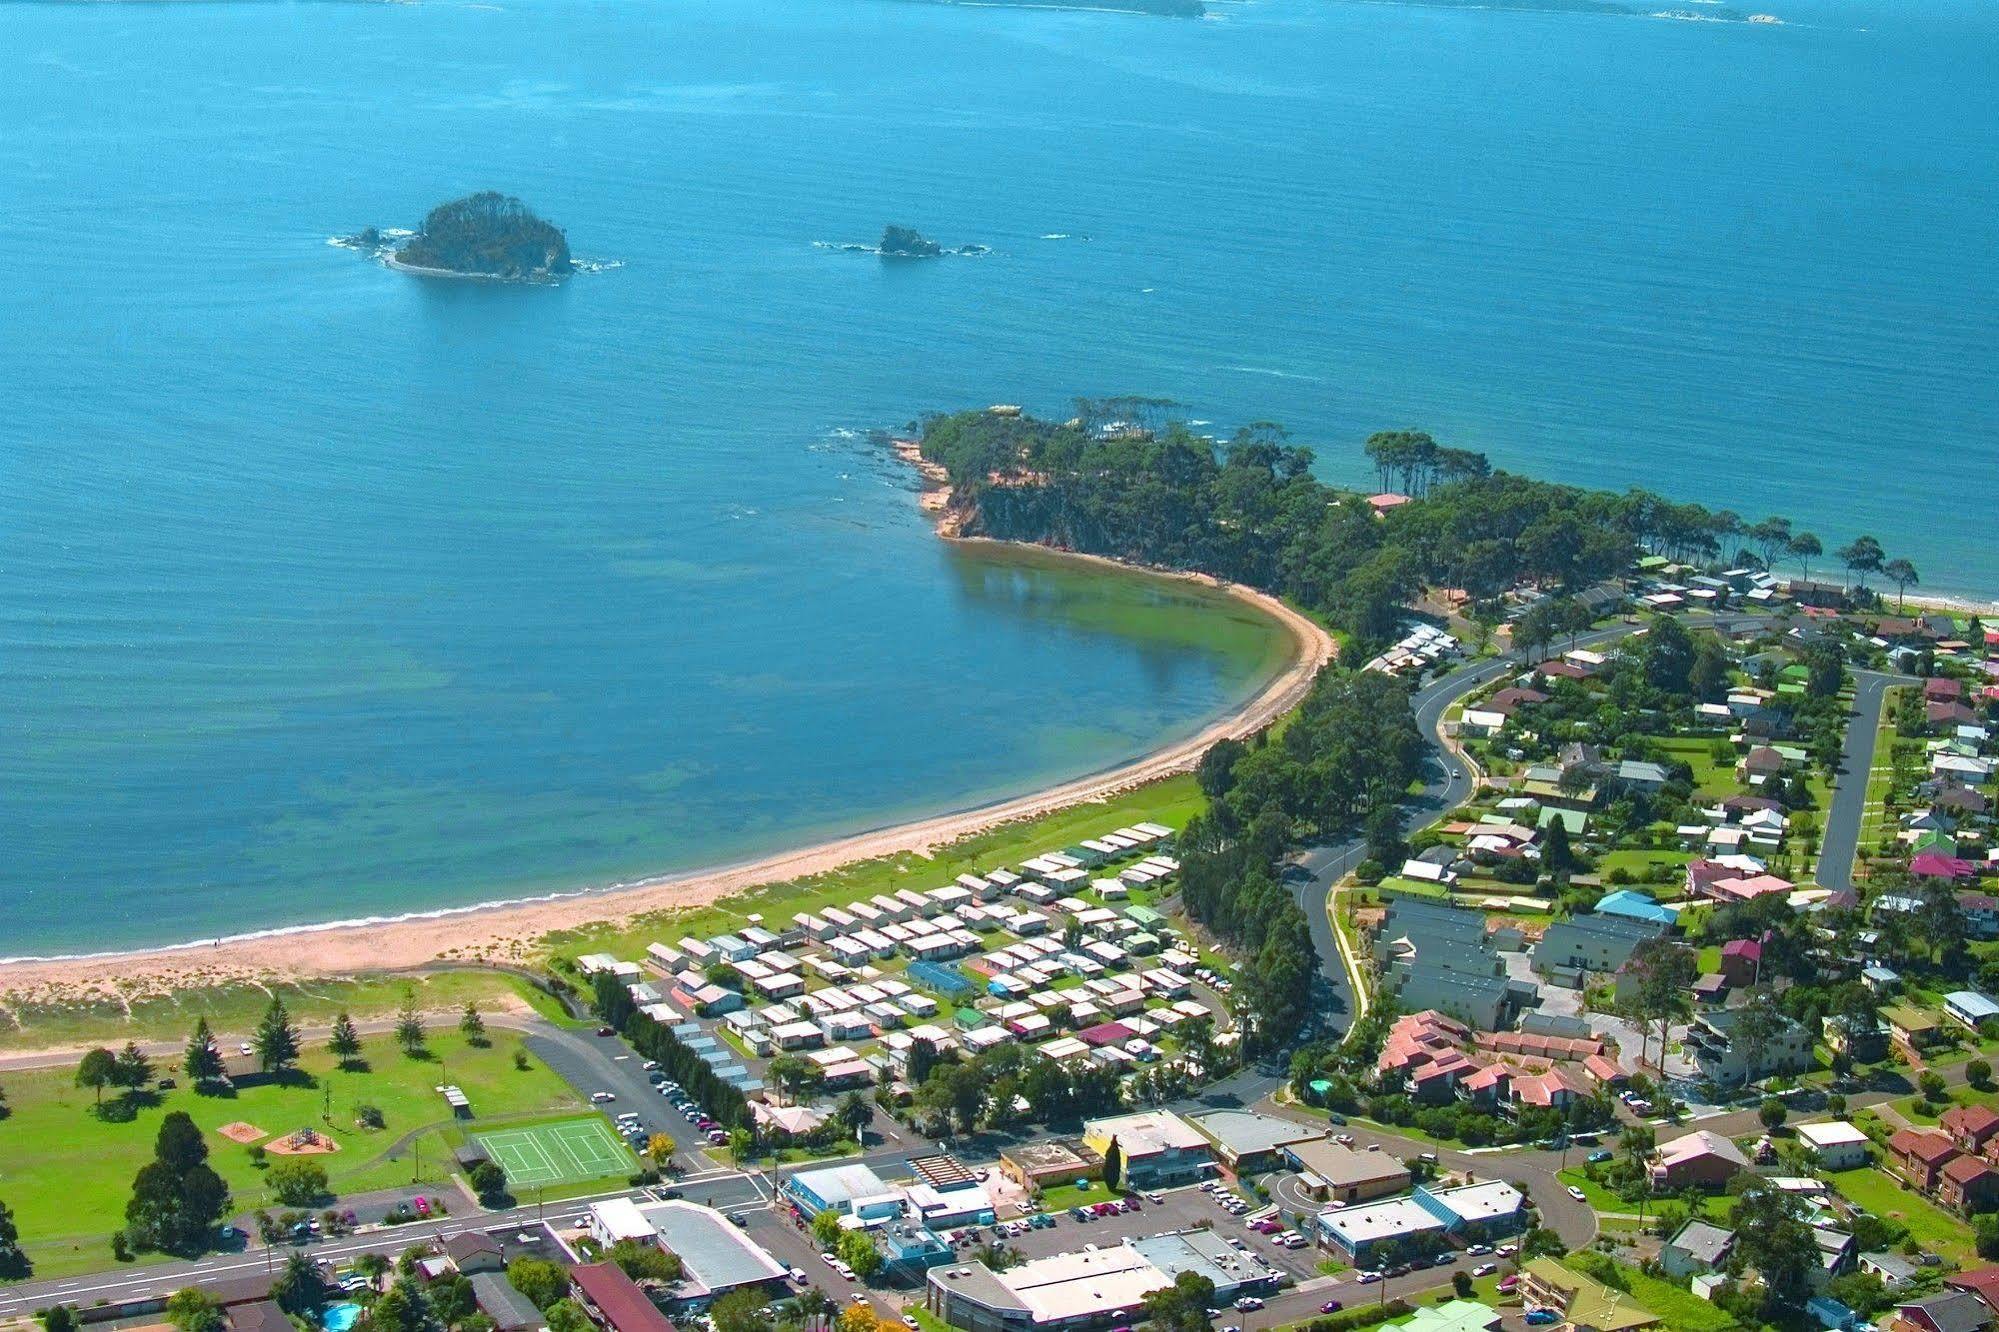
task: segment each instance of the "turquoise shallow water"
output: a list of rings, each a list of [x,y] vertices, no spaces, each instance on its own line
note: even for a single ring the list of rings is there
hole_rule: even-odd
[[[1783,26],[1301,0],[1221,4],[1207,23],[846,0],[721,0],[699,7],[570,0],[483,3],[4,6],[0,18],[0,954],[161,941],[680,869],[1097,768],[1196,724],[1248,686],[1245,660],[1145,634],[1053,575],[974,572],[931,539],[896,473],[847,433],[940,407],[1007,399],[1053,411],[1072,393],[1167,393],[1217,425],[1273,416],[1319,447],[1329,476],[1363,480],[1360,437],[1406,423],[1534,471],[1794,516],[1834,544],[1870,529],[1944,590],[1999,592],[1994,516],[1999,13],[1956,1],[1769,0]],[[391,274],[325,242],[366,224],[409,225],[440,199],[485,186],[516,192],[567,228],[579,255],[620,265],[549,291],[438,285]],[[992,254],[898,267],[814,244],[872,239],[889,219]]]

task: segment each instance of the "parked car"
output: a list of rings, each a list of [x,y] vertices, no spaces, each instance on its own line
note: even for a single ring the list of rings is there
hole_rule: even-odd
[[[1527,1325],[1534,1326],[1553,1324],[1560,1320],[1560,1316],[1556,1311],[1547,1309],[1538,1309],[1528,1312],[1524,1320]]]
[[[1479,1256],[1490,1254],[1494,1251],[1491,1245],[1481,1243],[1476,1243],[1467,1247],[1465,1251],[1468,1255]]]
[[[614,1093],[607,1091],[597,1091],[592,1093],[590,1098],[593,1103],[607,1103],[615,1101],[616,1098]]]
[[[607,1026],[601,1026],[596,1030],[596,1035],[600,1037],[612,1037],[616,1035],[616,1031],[613,1027]]]
[[[1496,1289],[1501,1293],[1510,1293],[1518,1287],[1520,1280],[1518,1274],[1511,1274],[1502,1278]]]
[[[1583,1190],[1576,1186],[1571,1185],[1567,1187],[1567,1192],[1571,1198],[1579,1202],[1587,1202],[1587,1196]]]
[[[1238,1311],[1251,1312],[1264,1308],[1264,1301],[1254,1296],[1245,1296],[1240,1297],[1234,1302],[1234,1306]]]
[[[1498,1270],[1496,1264],[1488,1262],[1479,1265],[1472,1269],[1471,1275],[1475,1278],[1486,1276]]]
[[[1382,1273],[1372,1270],[1361,1270],[1356,1277],[1356,1283],[1363,1285],[1376,1283],[1382,1280]]]
[[[1587,1161],[1591,1163],[1600,1163],[1607,1162],[1613,1159],[1613,1153],[1608,1150],[1600,1149],[1588,1153]]]
[[[1335,1299],[1324,1302],[1320,1307],[1320,1313],[1331,1313],[1338,1312],[1344,1307],[1342,1301]]]

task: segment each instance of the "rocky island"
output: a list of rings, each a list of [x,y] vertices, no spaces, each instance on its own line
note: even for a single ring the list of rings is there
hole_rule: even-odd
[[[922,235],[912,228],[891,224],[885,227],[878,249],[884,258],[924,258],[941,256],[944,251],[940,244]]]
[[[555,281],[576,271],[563,231],[534,214],[522,201],[490,190],[438,206],[427,215],[421,228],[386,257],[391,266],[420,274],[506,281]]]
[[[890,224],[885,227],[880,243],[873,252],[887,259],[930,258],[951,254],[974,256],[989,253],[988,247],[977,244],[968,244],[950,249],[924,236],[913,228]],[[851,246],[843,248],[865,250],[867,247]]]

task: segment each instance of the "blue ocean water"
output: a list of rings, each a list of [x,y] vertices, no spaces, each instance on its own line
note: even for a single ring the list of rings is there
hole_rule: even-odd
[[[1000,399],[1058,411],[1072,393],[1166,394],[1218,426],[1275,417],[1318,448],[1329,477],[1362,480],[1367,432],[1410,424],[1524,470],[1797,518],[1834,546],[1863,529],[1918,563],[1931,590],[1995,593],[1999,330],[1999,11],[1958,0],[1767,0],[1781,25],[1310,0],[1222,0],[1208,22],[855,0],[426,0],[422,3],[0,5],[0,953],[146,942],[425,906],[686,867],[1092,769],[1193,725],[1248,686],[1240,662],[1110,631],[1087,606],[1049,613],[1032,571],[992,576],[934,542],[894,472],[844,432]],[[413,225],[432,204],[481,187],[516,193],[567,229],[578,255],[616,265],[550,290],[493,289],[408,279],[325,243],[365,225]],[[897,266],[814,243],[872,240],[888,220],[991,254]]]

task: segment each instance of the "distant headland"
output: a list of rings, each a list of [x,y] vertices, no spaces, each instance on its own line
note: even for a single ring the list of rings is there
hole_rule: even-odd
[[[556,282],[577,271],[563,231],[533,213],[521,200],[488,190],[432,208],[418,232],[387,235],[371,227],[345,241],[351,247],[377,253],[392,267],[419,275],[517,282]]]

